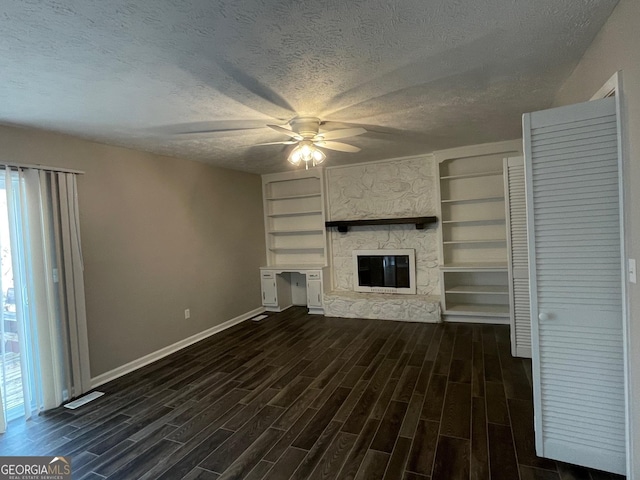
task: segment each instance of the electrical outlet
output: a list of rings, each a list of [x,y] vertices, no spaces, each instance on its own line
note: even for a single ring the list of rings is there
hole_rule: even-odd
[[[185,309],[184,313],[185,319],[189,319],[190,317],[190,309]]]

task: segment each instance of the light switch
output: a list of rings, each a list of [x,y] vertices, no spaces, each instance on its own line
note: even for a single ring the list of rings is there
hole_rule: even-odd
[[[629,258],[628,261],[629,281],[634,284],[638,283],[637,282],[636,269],[636,261],[637,260]]]

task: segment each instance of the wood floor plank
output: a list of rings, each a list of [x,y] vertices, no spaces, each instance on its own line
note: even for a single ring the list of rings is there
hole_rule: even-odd
[[[449,374],[449,381],[453,382],[462,383],[471,383],[472,377],[472,363],[471,359],[458,359],[454,358],[451,362]]]
[[[489,451],[491,480],[511,480],[515,478],[519,475],[511,428],[508,426],[489,423],[488,428]]]
[[[217,420],[237,405],[239,401],[244,395],[243,391],[234,389],[213,405],[203,404],[200,409],[190,408],[189,411],[191,418],[187,417],[186,414],[181,418],[188,418],[168,439],[183,443],[188,441],[209,425]],[[181,423],[178,419],[173,423]]]
[[[96,456],[97,457],[80,468],[76,468],[73,463],[73,457],[72,460],[73,477],[75,478],[82,479],[91,474],[98,475],[93,471],[106,463],[111,461],[112,458],[116,458],[124,452],[132,448],[136,444],[129,440],[127,440],[118,444],[105,454]]]
[[[403,477],[403,480],[430,480],[431,477],[414,473],[415,472],[405,472]]]
[[[340,386],[346,374],[343,372],[338,372],[331,380],[323,389],[309,389],[312,390],[318,390],[319,392],[315,399],[312,401],[311,406],[313,408],[320,409],[328,400],[335,392],[339,388],[345,388]]]
[[[407,365],[403,372],[402,376],[401,376],[396,389],[392,398],[398,401],[408,403],[410,400],[420,373],[420,368],[411,365]]]
[[[440,422],[445,397],[447,382],[447,377],[443,375],[432,375],[426,394],[425,400],[421,414],[421,418],[438,422]]]
[[[396,377],[397,378],[389,378],[382,392],[375,403],[370,415],[372,418],[381,419],[386,411],[389,404],[390,403],[395,390],[400,379]]]
[[[469,479],[470,471],[470,444],[469,440],[444,436],[440,436],[438,442],[433,471],[431,478],[433,480],[465,480]],[[514,480],[518,478],[516,473],[516,477],[510,477]]]
[[[484,367],[484,372],[485,380],[491,382],[501,383],[503,381],[499,358],[497,355],[485,354],[483,355]]]
[[[181,479],[184,480],[217,480],[219,477],[219,475],[197,467],[190,472]]]
[[[421,412],[424,401],[424,396],[419,394],[413,394],[410,400],[405,417],[400,430],[399,435],[403,437],[410,438],[414,436]]]
[[[359,381],[364,380],[363,375],[366,369],[365,367],[361,366],[354,366],[348,370],[347,374],[340,385],[348,388],[353,388]]]
[[[342,424],[338,422],[330,422],[327,426],[325,430],[321,433],[316,442],[313,443],[306,456],[295,471],[295,473],[291,476],[291,480],[307,480],[310,476],[318,464],[338,433]]]
[[[232,435],[205,459],[198,465],[208,470],[221,474],[255,441],[262,435],[282,412],[282,408],[271,406],[266,406],[239,430]]]
[[[283,434],[279,429],[268,429],[254,442],[247,448],[245,448],[242,452],[220,476],[220,480],[240,480],[245,478],[261,460],[264,455],[271,447]]]
[[[433,361],[425,360],[422,365],[421,371],[417,381],[414,389],[415,393],[419,394],[424,395],[428,386],[433,366]]]
[[[279,391],[275,389],[269,389],[265,390],[223,425],[223,428],[230,430],[237,431],[266,405],[273,405],[272,400]],[[247,398],[244,396],[242,402]]]
[[[440,434],[459,438],[470,439],[471,411],[471,386],[468,384],[448,382],[447,389],[443,410]]]
[[[354,388],[351,389],[351,392],[347,398],[343,403],[338,411],[334,416],[334,420],[344,423],[350,415],[356,403],[362,395],[368,384],[366,381],[362,380],[356,384]]]
[[[470,480],[490,480],[486,417],[485,402],[484,398],[478,397],[472,397],[472,420],[471,445]]]
[[[299,376],[297,377],[279,391],[274,389],[276,394],[269,402],[270,405],[278,406],[283,408],[287,408],[309,387],[314,378]]]
[[[444,375],[448,375],[453,351],[453,345],[455,337],[455,326],[446,325],[444,329],[437,355],[435,361],[433,371],[435,374]]]
[[[363,428],[348,456],[337,478],[341,480],[353,480],[357,474],[358,471],[373,439],[379,424],[379,420],[371,419],[366,422]]]
[[[351,414],[343,426],[343,431],[355,434],[359,434],[367,421],[371,412],[389,377],[395,363],[393,359],[387,359],[380,367],[374,376],[356,404]]]
[[[375,437],[370,447],[371,449],[390,454],[393,450],[409,404],[403,402],[391,401],[382,419]]]
[[[343,365],[341,359],[335,358],[323,371],[319,373],[311,385],[311,389],[312,388],[322,389],[329,385],[336,375],[340,372]],[[342,377],[346,376],[346,372],[341,372],[343,373]]]
[[[472,395],[475,397],[484,397],[485,393],[484,386],[484,359],[482,347],[482,342],[473,342],[472,347],[473,351],[472,358]]]
[[[399,437],[395,445],[387,466],[387,468],[384,474],[384,480],[396,480],[402,478],[410,451],[411,445],[411,441],[409,438]]]
[[[440,423],[421,419],[418,424],[415,436],[414,435],[412,446],[407,464],[406,470],[423,475],[430,476],[432,471],[438,438],[439,424]]]
[[[146,442],[138,443],[132,443],[129,449],[123,451],[116,455],[108,455],[104,462],[102,462],[100,466],[92,469],[94,472],[104,476],[109,476],[127,464],[133,462],[151,448],[157,448],[157,444],[163,441],[164,437],[174,429],[174,427],[166,426],[155,434],[153,438],[149,438]],[[165,443],[161,444],[166,448],[176,446],[171,450],[176,450],[180,445],[174,442],[169,445]]]
[[[382,479],[388,463],[390,455],[389,454],[369,449],[356,476],[356,480],[378,480]]]
[[[174,452],[180,448],[180,444],[166,440],[161,440],[137,455],[130,462],[123,466],[113,474],[107,477],[111,480],[128,480],[134,478],[140,478],[153,472],[154,468],[157,464],[157,459],[171,456]]]
[[[271,462],[276,462],[279,458],[300,434],[311,420],[316,414],[318,410],[312,409],[307,409],[290,428],[284,434],[265,456],[264,459]]]
[[[273,466],[273,463],[267,462],[262,460],[251,470],[244,480],[262,480],[268,473]]]
[[[274,381],[270,386],[272,388],[280,389],[286,386],[297,377],[311,364],[310,360],[301,359]],[[287,366],[285,364],[281,366]]]
[[[298,467],[307,454],[309,452],[293,447],[289,447],[278,460],[270,470],[263,478],[265,480],[288,480]]]
[[[338,479],[338,475],[345,461],[347,456],[351,450],[357,439],[356,435],[351,434],[344,432],[338,432],[331,444],[316,466],[308,480],[329,480]]]
[[[337,411],[348,396],[351,390],[340,386],[327,401],[323,407],[317,412],[300,434],[291,445],[306,450],[310,450],[328,425]]]
[[[504,425],[509,425],[510,420],[504,391],[504,387],[502,383],[490,382],[485,382],[487,411],[487,418],[488,422]]]
[[[366,368],[362,375],[362,379],[366,381],[370,380],[376,372],[384,360],[390,357],[386,357],[381,354],[375,357],[371,363],[367,366],[357,365],[353,368]]]
[[[157,480],[168,480],[180,478],[196,468],[199,463],[231,436],[233,432],[226,430],[218,429],[191,450],[178,461],[165,470]]]
[[[320,390],[309,389],[304,392],[298,398],[276,421],[273,425],[274,428],[284,430],[288,430],[299,418],[304,413],[309,409],[311,404],[319,394]],[[315,409],[310,409],[314,412],[318,411]]]

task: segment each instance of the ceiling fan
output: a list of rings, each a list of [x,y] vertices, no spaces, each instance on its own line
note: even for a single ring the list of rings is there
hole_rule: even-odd
[[[349,144],[333,141],[335,140],[360,135],[367,132],[362,127],[342,129],[325,132],[320,132],[321,120],[316,117],[296,117],[289,122],[291,129],[276,125],[266,125],[276,131],[292,138],[286,141],[262,143],[257,145],[295,145],[288,158],[289,162],[296,166],[304,162],[307,170],[310,162],[314,167],[323,162],[326,157],[320,148],[324,148],[344,152],[356,153],[361,149]]]

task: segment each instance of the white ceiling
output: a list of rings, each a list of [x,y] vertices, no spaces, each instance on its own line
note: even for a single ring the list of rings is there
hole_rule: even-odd
[[[344,141],[362,148],[358,154],[327,151],[328,166],[424,153],[439,149],[520,137],[520,114],[548,107],[562,81],[567,77],[616,4],[615,0],[154,0],[3,0],[0,12],[0,122],[58,131],[107,143],[202,161],[225,167],[261,174],[289,169],[284,146],[252,146],[257,143],[286,140],[285,136],[263,126],[268,123],[284,124],[295,116],[317,116],[326,121],[325,130],[355,125],[369,129],[368,133]],[[248,127],[262,128],[194,135],[180,135],[187,131]]]

